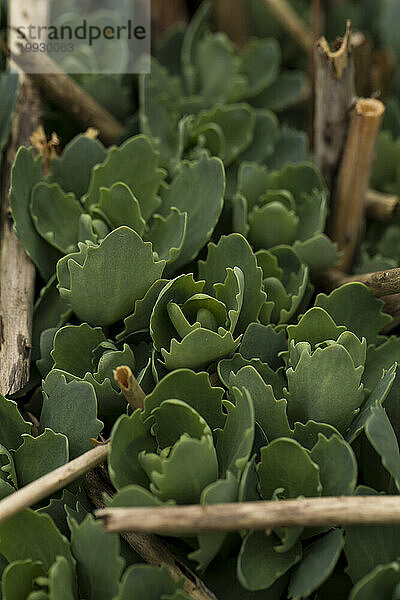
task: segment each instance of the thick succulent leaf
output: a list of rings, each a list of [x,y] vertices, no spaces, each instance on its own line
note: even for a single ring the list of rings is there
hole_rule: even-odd
[[[35,588],[35,581],[37,578],[45,575],[45,571],[41,562],[28,559],[13,562],[7,565],[3,573],[1,586],[2,592],[2,598],[5,600],[27,600]]]
[[[295,423],[293,434],[293,438],[305,448],[311,451],[317,443],[319,439],[319,435],[322,434],[325,438],[329,439],[335,434],[341,437],[338,431],[330,425],[324,423],[320,423],[310,420],[305,424],[298,422]]]
[[[306,312],[299,320],[298,324],[294,325],[289,325],[287,329],[289,341],[289,347],[292,342],[296,344],[300,342],[308,342],[313,350],[319,344],[327,340],[337,340],[341,333],[346,331],[345,326],[337,326],[330,315],[323,309],[316,307]]]
[[[76,511],[78,503],[81,509],[87,509],[89,512],[92,508],[90,501],[86,496],[85,492],[79,491],[75,494],[66,489],[64,489],[60,497],[53,497],[47,505],[37,510],[38,514],[48,514],[52,519],[61,533],[66,537],[69,538],[70,534],[70,530],[67,519],[67,511],[68,509]]]
[[[186,237],[188,216],[187,218],[187,213],[181,213],[178,209],[173,207],[170,213],[166,218],[160,215],[155,215],[153,221],[151,228],[145,239],[152,243],[154,252],[156,252],[159,259],[166,261],[169,266],[176,262],[181,254]]]
[[[48,570],[54,562],[57,556],[63,556],[72,566],[73,560],[69,543],[65,537],[61,535],[51,518],[46,514],[41,515],[29,509],[25,509],[24,511],[0,524],[0,552],[9,562],[25,560],[29,559],[33,561],[37,561],[41,562],[45,570]]]
[[[183,582],[179,580],[173,579],[166,566],[156,567],[144,565],[134,565],[126,570],[122,579],[120,591],[115,600],[141,600],[145,598],[148,600],[160,600],[170,598],[175,592],[179,590],[183,591]],[[185,600],[186,596],[182,594],[181,599]]]
[[[339,256],[336,244],[329,239],[325,234],[318,234],[305,241],[297,241],[293,244],[293,248],[301,260],[309,266],[311,273],[315,276],[321,275],[330,268],[334,267],[338,260]]]
[[[337,344],[322,348],[318,348],[313,354],[308,350],[303,351],[295,368],[290,367],[287,372],[288,388],[285,393],[288,403],[289,416],[292,421],[299,421],[304,423],[309,420],[313,420],[327,423],[337,428],[340,433],[345,433],[363,402],[364,398],[363,388],[360,384],[363,369],[356,369],[350,355],[344,347]],[[337,384],[340,377],[340,385]],[[317,380],[319,385],[315,386]]]
[[[397,591],[397,587],[400,581],[400,566],[398,562],[395,562],[384,565],[379,565],[369,573],[362,578],[353,588],[348,600],[385,600],[388,598],[395,600],[399,596],[391,596]]]
[[[126,562],[120,556],[120,545],[118,535],[105,533],[101,520],[96,522],[92,516],[88,515],[82,523],[78,524],[73,518],[70,522],[71,532],[71,546],[73,554],[77,562],[77,570],[80,593],[89,600],[108,600],[117,595],[121,575]]]
[[[380,340],[379,333],[393,319],[388,315],[383,313],[382,309],[384,305],[383,301],[374,297],[368,288],[364,285],[360,283],[349,283],[335,290],[328,296],[324,294],[319,294],[316,300],[315,305],[325,309],[332,317],[337,324],[346,326],[346,329],[352,331],[360,338],[365,337],[369,344],[375,344]]]
[[[69,562],[63,557],[61,556],[56,558],[55,562],[48,571],[47,585],[49,590],[49,600],[76,600],[76,595],[75,591],[76,585],[76,575]]]
[[[150,434],[150,424],[143,422],[142,416],[140,411],[136,411],[130,417],[123,415],[119,418],[114,427],[111,436],[111,444],[108,463],[110,477],[113,484],[117,490],[131,484],[141,485],[147,487],[149,480],[139,461],[139,454],[142,452],[155,452],[157,447],[156,441]]]
[[[28,434],[31,430],[31,425],[24,420],[19,412],[17,404],[13,401],[5,398],[0,393],[0,443],[9,450],[16,450],[23,442],[22,434]]]
[[[66,194],[58,184],[39,183],[33,188],[30,209],[32,219],[37,230],[44,239],[52,246],[64,254],[67,254],[76,250],[79,237],[80,218],[83,213],[83,209],[73,193]]]
[[[155,496],[164,501],[174,500],[179,504],[195,504],[199,502],[203,489],[218,479],[218,466],[217,457],[211,435],[207,435],[200,439],[191,438],[185,433],[171,450],[167,458],[142,453],[139,458],[141,465],[147,472],[151,480],[150,489]]]
[[[245,330],[248,325],[257,319],[262,305],[266,298],[265,294],[262,290],[262,271],[257,265],[256,259],[247,241],[239,234],[230,234],[232,235],[222,237],[217,245],[211,243],[208,247],[208,253],[206,261],[199,261],[199,277],[206,280],[205,289],[206,292],[212,294],[214,284],[224,282],[226,277],[226,269],[229,268],[239,267],[244,275],[245,280],[243,306],[239,319],[236,331],[241,332]]]
[[[251,145],[256,122],[255,115],[251,107],[245,104],[218,105],[210,110],[200,112],[192,126],[191,136],[197,137],[204,128],[209,124],[217,125],[220,129],[223,135],[224,142],[222,152],[219,156],[223,161],[226,167],[230,165]]]
[[[362,406],[360,411],[353,421],[346,435],[346,439],[349,443],[353,443],[363,430],[367,422],[371,415],[371,409],[381,406],[385,401],[388,396],[396,378],[397,364],[394,364],[383,376],[378,382],[367,399]]]
[[[75,258],[67,256],[59,262],[58,267],[59,288],[62,298],[69,304],[80,319],[94,325],[110,325],[125,317],[132,311],[135,301],[144,297],[151,285],[161,277],[165,265],[164,261],[154,262],[151,244],[143,242],[136,232],[126,227],[120,227],[112,232],[103,240],[99,246],[86,246],[86,255],[82,263],[78,263]],[[65,277],[65,268],[69,269],[69,277]]]
[[[222,408],[223,389],[218,387],[212,387],[207,373],[195,373],[187,369],[182,369],[171,372],[159,382],[151,394],[147,395],[145,402],[145,406],[144,417],[149,416],[154,409],[161,405],[161,403],[172,398],[180,400],[193,407],[205,420],[212,430],[223,427],[225,420]]]
[[[383,373],[391,368],[394,362],[400,363],[400,339],[396,336],[392,336],[386,339],[383,343],[376,347],[374,346],[369,346],[367,353],[363,382],[367,389],[372,390],[381,378]]]
[[[386,525],[384,526],[367,526],[369,527],[357,526],[347,527],[345,537],[345,545],[344,549],[348,565],[347,572],[354,584],[373,570],[377,566],[397,560],[400,555],[400,527],[396,525]],[[369,489],[368,494],[377,495],[377,493]]]
[[[241,63],[240,58],[236,56],[233,45],[225,34],[221,33],[212,34],[208,32],[197,44],[195,55],[195,64],[197,68],[201,94],[204,99],[204,103],[208,106],[229,101],[234,101],[242,96],[245,91],[246,81],[244,77],[239,74]],[[214,66],[210,70],[210,64]]]
[[[276,40],[272,39],[259,39],[251,40],[242,53],[242,69],[248,80],[248,87],[246,90],[246,97],[256,96],[273,83],[278,77],[281,60],[281,54],[280,47]]]
[[[243,471],[250,457],[252,451],[254,439],[254,407],[250,393],[244,388],[242,392],[238,388],[234,388],[233,393],[235,404],[226,401],[225,406],[227,413],[226,422],[223,431],[217,431],[217,440],[216,444],[221,476],[225,477],[228,471],[229,471],[239,478]]]
[[[255,162],[242,162],[239,167],[238,174],[238,192],[246,198],[249,211],[253,210],[258,203],[260,199],[270,187],[270,176],[267,168],[263,165],[259,165]]]
[[[308,149],[308,138],[306,133],[290,128],[284,124],[278,133],[277,131],[277,137],[275,142],[273,154],[265,161],[269,168],[273,170],[277,170],[282,169],[287,163],[305,162]]]
[[[258,249],[263,248],[268,249],[280,244],[290,244],[295,241],[299,222],[299,219],[295,212],[287,209],[280,201],[272,201],[261,207],[256,207],[249,216],[249,239],[252,245]]]
[[[274,151],[276,147],[277,139],[279,139],[278,129],[279,125],[277,117],[270,111],[262,109],[254,109],[256,119],[253,134],[253,138],[250,145],[246,149],[240,156],[240,161],[252,161],[261,163],[267,161]]]
[[[43,383],[43,402],[40,420],[40,431],[49,428],[56,432],[62,433],[68,438],[70,459],[73,459],[92,448],[91,438],[96,439],[103,428],[103,423],[97,419],[97,401],[95,391],[92,385],[84,381],[72,381],[68,383],[62,372],[58,371],[52,371]]]
[[[264,382],[272,387],[275,397],[282,398],[285,381],[282,368],[275,373],[266,363],[262,363],[259,359],[248,360],[243,358],[242,355],[237,353],[230,359],[225,359],[219,362],[217,368],[218,374],[220,379],[227,388],[230,387],[230,381],[231,373],[237,373],[244,367],[249,366],[254,368],[262,378]]]
[[[63,435],[59,433],[55,433],[49,429],[45,429],[44,433],[37,437],[33,437],[27,434],[23,434],[23,442],[16,451],[13,452],[13,457],[18,485],[20,488],[67,463],[69,459],[68,439]]]
[[[132,229],[142,236],[146,226],[146,223],[142,216],[140,205],[137,199],[130,188],[124,182],[117,182],[109,188],[100,188],[100,198],[98,206],[93,207],[92,212],[95,216],[98,215],[105,221],[112,230],[124,225]]]
[[[300,540],[295,544],[292,549],[285,553],[279,553],[274,550],[280,541],[274,533],[268,536],[263,532],[249,532],[243,542],[238,559],[237,570],[237,575],[240,583],[245,589],[253,591],[268,589],[294,565],[301,560],[302,550]]]
[[[297,600],[304,598],[308,598],[332,573],[336,565],[342,551],[344,544],[343,533],[339,528],[328,533],[321,538],[306,549],[302,560],[292,573],[288,590],[290,599]]]
[[[368,439],[371,444],[380,457],[383,466],[393,478],[398,491],[400,492],[400,453],[397,439],[391,423],[385,410],[382,406],[376,406],[370,409],[370,415],[365,425],[365,432]]]
[[[179,400],[166,400],[158,407],[152,411],[152,427],[151,432],[155,437],[160,451],[171,448],[181,437],[184,434],[199,440],[204,436],[211,436],[211,431],[205,420],[189,405]]]
[[[357,461],[354,453],[350,445],[343,440],[339,435],[333,434],[329,439],[320,433],[318,436],[318,441],[311,451],[310,457],[319,467],[323,496],[338,496],[353,495],[356,487],[358,472]]]
[[[276,492],[283,495],[285,499],[299,498],[299,496],[312,497],[320,496],[322,488],[319,475],[319,466],[311,460],[310,453],[294,440],[283,438],[272,441],[268,446],[261,449],[261,460],[257,468],[260,483],[259,487],[262,497],[266,500],[271,500]]]
[[[145,330],[149,330],[150,326],[150,319],[155,304],[160,294],[168,282],[166,279],[159,279],[150,287],[144,298],[140,299],[135,302],[134,312],[124,320],[124,330],[116,336],[118,341],[127,337],[131,334]]]
[[[128,485],[115,494],[112,498],[108,497],[104,500],[106,505],[111,508],[130,507],[159,507],[167,505],[165,504],[176,505],[173,501],[166,503],[161,501],[145,488],[137,485]]]
[[[145,221],[156,211],[160,204],[160,200],[157,194],[161,183],[165,176],[165,172],[159,168],[159,154],[154,149],[150,140],[144,136],[138,136],[128,140],[120,147],[109,150],[107,157],[103,163],[93,168],[88,194],[84,199],[87,209],[100,203],[101,188],[110,188],[114,183],[122,181],[129,187],[139,202],[142,215]]]
[[[32,190],[36,185],[44,180],[41,162],[41,158],[35,158],[33,149],[21,147],[18,152],[11,172],[10,206],[14,222],[14,228],[27,253],[37,267],[42,278],[46,281],[50,278],[54,271],[57,261],[60,257],[60,252],[48,245],[44,239],[40,236],[35,227],[29,209]]]
[[[224,503],[236,502],[238,495],[238,480],[229,470],[225,479],[221,479],[211,484],[203,490],[200,500],[200,504],[205,505]],[[198,564],[198,569],[202,571],[206,569],[219,552],[228,534],[224,532],[206,532],[198,534],[198,540],[199,548],[190,554],[189,558]]]
[[[54,348],[51,354],[54,361],[54,368],[62,370],[81,378],[88,372],[92,371],[93,363],[93,352],[101,343],[107,341],[101,328],[92,328],[86,322],[78,326],[68,325],[58,330],[54,340]]]
[[[285,399],[276,400],[272,387],[264,382],[260,374],[251,366],[245,366],[236,373],[231,373],[230,378],[231,386],[238,388],[243,394],[245,389],[249,391],[254,406],[255,420],[261,427],[270,441],[277,438],[284,437],[292,437],[292,432],[289,425],[287,414],[287,403]]]
[[[88,191],[92,170],[95,165],[102,163],[106,158],[107,152],[103,145],[97,140],[83,134],[74,138],[65,148],[61,156],[53,159],[51,163],[51,168],[48,181],[58,183],[63,190],[67,193],[72,192],[79,199]]]
[[[212,10],[211,2],[207,0],[202,3],[191,20],[186,29],[183,41],[181,58],[182,60],[182,71],[188,94],[194,94],[196,91],[196,79],[197,71],[194,66],[195,52],[198,43],[207,27],[208,22],[210,18]]]
[[[197,162],[183,162],[179,171],[169,186],[162,191],[162,206],[160,211],[163,216],[167,216],[173,207],[177,208],[181,213],[187,213],[187,232],[179,258],[174,262],[174,270],[179,269],[196,258],[199,252],[209,240],[222,212],[225,189],[225,176],[222,162],[216,158],[210,158],[204,153]]]
[[[245,359],[250,360],[255,357],[268,364],[272,369],[276,370],[283,365],[283,361],[279,358],[279,353],[287,349],[287,345],[286,336],[284,331],[276,331],[272,325],[265,326],[257,323],[251,323],[245,332],[240,347],[239,352]]]
[[[309,89],[309,83],[306,75],[303,72],[294,70],[283,73],[265,90],[258,95],[253,101],[256,106],[269,109],[275,112],[280,112],[298,103],[306,97]]]

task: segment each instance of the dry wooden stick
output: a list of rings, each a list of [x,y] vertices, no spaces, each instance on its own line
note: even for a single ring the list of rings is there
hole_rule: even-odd
[[[400,294],[396,294],[382,298],[384,304],[383,311],[388,314],[391,315],[393,320],[384,327],[382,331],[383,334],[389,334],[400,325]]]
[[[340,264],[341,269],[348,273],[351,269],[354,255],[359,239],[360,227],[365,211],[365,199],[370,179],[377,138],[380,130],[385,108],[382,102],[374,99],[359,99],[352,114],[348,136],[338,177],[335,195],[333,199],[332,222],[332,237],[338,244],[339,249],[342,253]]]
[[[151,9],[152,31],[152,40],[156,41],[172,26],[178,23],[185,23],[187,20],[187,10],[185,0],[152,0]]]
[[[71,117],[84,129],[93,128],[99,130],[102,141],[108,145],[117,143],[123,132],[123,125],[72,79],[65,73],[44,53],[36,52],[26,53],[22,55],[12,54],[12,60],[22,71],[30,73],[29,77],[38,87],[44,96],[60,108]]]
[[[109,443],[100,445],[77,458],[29,484],[7,497],[0,501],[0,522],[4,521],[14,516],[24,509],[31,506],[48,497],[55,492],[64,488],[70,483],[97,466],[106,460],[109,450]]]
[[[306,53],[310,53],[312,51],[314,44],[313,34],[287,1],[288,0],[263,0],[268,9],[298,44]]]
[[[195,600],[217,600],[215,596],[193,572],[176,558],[162,541],[153,536],[139,533],[133,533],[121,532],[121,535],[142,558],[149,564],[156,566],[165,565],[174,579],[185,578],[184,587],[186,592]],[[94,505],[101,509],[105,506],[103,498],[105,493],[112,497],[113,492],[96,471],[91,471],[86,478],[85,487],[87,492]]]
[[[248,43],[249,37],[244,8],[244,0],[213,0],[216,25],[219,30],[225,32],[241,49]]]
[[[400,204],[400,197],[396,195],[386,194],[371,189],[367,191],[366,202],[366,214],[368,218],[384,223],[389,223],[396,217]]]
[[[333,269],[324,274],[321,280],[322,285],[327,289],[332,290],[347,283],[354,282],[359,282],[365,284],[371,291],[374,296],[381,297],[400,294],[400,267],[386,270],[370,273],[351,276],[338,269]]]
[[[142,410],[144,409],[144,402],[146,395],[128,366],[119,366],[114,372],[114,377],[125,397],[125,398],[135,412],[138,408]]]
[[[350,22],[348,22],[346,33],[343,39],[335,42],[333,51],[324,36],[318,41],[315,51],[315,105],[314,138],[316,161],[324,176],[329,189],[333,191],[334,185],[345,143],[350,119],[350,113],[355,101],[354,64],[352,51]]]
[[[279,527],[294,527],[301,526],[308,527],[332,525],[347,525],[400,524],[400,496],[361,496],[357,497],[331,497],[281,501],[257,502],[154,508],[136,508],[132,509],[116,508],[97,510],[96,515],[104,520],[106,532],[128,531],[167,534],[172,531],[177,534],[183,534],[195,531],[209,531],[272,530]]]

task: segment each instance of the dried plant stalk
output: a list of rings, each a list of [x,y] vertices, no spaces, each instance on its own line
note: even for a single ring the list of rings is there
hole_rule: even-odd
[[[307,26],[294,10],[287,0],[263,0],[265,4],[270,11],[291,36],[306,53],[311,53],[314,45],[313,34]]]
[[[57,491],[63,489],[81,476],[105,461],[108,455],[109,449],[109,443],[100,445],[70,462],[27,485],[9,496],[0,501],[0,522],[4,521],[14,516],[24,509],[31,506],[48,497]]]
[[[246,19],[244,9],[244,0],[213,0],[216,25],[219,30],[224,32],[241,48],[247,44],[249,39]]]
[[[336,192],[333,200],[332,223],[332,237],[338,244],[339,249],[342,253],[340,264],[341,269],[348,273],[351,269],[354,255],[359,239],[360,228],[365,212],[365,200],[369,184],[377,139],[381,126],[385,108],[382,102],[374,99],[359,99],[352,114],[348,136],[338,177]]]
[[[172,26],[179,23],[185,23],[187,20],[187,10],[185,0],[152,0],[151,8],[152,28],[152,39],[156,41]]]
[[[400,204],[400,197],[396,195],[386,194],[371,189],[367,191],[366,202],[366,214],[368,218],[384,223],[389,223],[394,219],[398,211]]]
[[[359,282],[364,284],[370,289],[374,296],[381,297],[400,294],[400,268],[395,268],[376,272],[351,276],[338,269],[333,269],[324,274],[321,280],[322,285],[327,289],[332,290],[347,283],[354,282]]]
[[[350,113],[355,101],[354,64],[351,40],[351,29],[350,22],[348,22],[345,36],[342,41],[337,41],[334,50],[330,49],[327,40],[323,36],[317,43],[315,53],[315,103],[314,138],[316,161],[325,179],[330,191],[334,190],[336,178],[346,139],[350,118]]]
[[[400,524],[400,496],[359,497],[331,497],[281,501],[254,502],[157,508],[140,508],[128,509],[120,508],[97,510],[96,515],[103,519],[106,531],[111,532],[129,531],[166,534],[172,531],[179,535],[196,531],[211,531],[271,530],[280,527],[347,525]]]
[[[134,411],[138,409],[144,410],[144,402],[146,395],[134,376],[129,366],[119,366],[114,372],[114,377],[126,399]]]

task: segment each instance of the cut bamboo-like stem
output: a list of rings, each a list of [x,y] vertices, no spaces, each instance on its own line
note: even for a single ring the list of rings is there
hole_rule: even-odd
[[[333,192],[338,171],[348,131],[351,110],[355,100],[355,87],[353,49],[351,41],[351,26],[349,21],[344,38],[335,42],[333,51],[324,36],[317,43],[315,49],[315,103],[314,140],[316,161],[326,181],[329,190]]]
[[[371,189],[367,191],[366,204],[366,213],[368,218],[374,220],[384,223],[390,223],[395,217],[397,215],[400,204],[400,197],[396,195],[392,195],[383,193]]]
[[[354,255],[359,240],[360,228],[365,212],[365,200],[369,184],[377,139],[381,126],[385,108],[382,102],[374,99],[360,99],[355,106],[351,119],[348,136],[338,177],[336,191],[333,201],[332,220],[332,237],[338,244],[339,249],[342,253],[340,264],[341,269],[348,273],[351,269]]]
[[[248,32],[244,9],[244,0],[213,0],[215,19],[218,30],[225,32],[240,48],[244,47],[248,42],[249,37]]]
[[[291,6],[287,0],[263,0],[265,4],[274,16],[291,36],[306,53],[312,52],[314,41],[312,32]]]
[[[217,600],[215,596],[205,585],[199,577],[177,559],[163,542],[154,536],[135,532],[128,533],[123,531],[121,535],[125,540],[143,559],[147,563],[154,566],[160,566],[164,565],[168,570],[174,579],[183,579],[185,590],[193,600]],[[105,505],[103,497],[105,493],[112,497],[113,492],[96,471],[93,471],[88,474],[85,484],[85,488],[93,504],[98,508],[103,509]]]
[[[119,366],[114,372],[114,377],[125,397],[125,398],[134,411],[138,409],[144,409],[144,402],[146,395],[128,366]]]
[[[63,489],[81,476],[105,461],[108,455],[109,449],[109,444],[100,445],[70,462],[38,479],[0,501],[0,522],[4,521],[14,516],[24,509],[31,506],[48,497],[57,491]]]
[[[109,532],[131,531],[164,534],[173,532],[179,535],[192,532],[209,531],[271,530],[280,527],[305,527],[347,525],[400,524],[400,496],[360,496],[358,497],[331,497],[281,501],[255,502],[232,504],[201,505],[158,508],[140,508],[128,509],[120,508],[97,510],[96,515],[104,520],[105,529]]]
[[[380,297],[400,294],[400,268],[395,268],[376,272],[351,276],[338,269],[333,269],[329,271],[322,277],[321,282],[326,289],[332,290],[347,283],[354,282],[359,282],[364,284],[370,289],[374,296]]]
[[[70,77],[64,72],[44,53],[37,52],[25,53],[21,55],[12,54],[12,59],[22,71],[29,73],[29,77],[38,87],[43,95],[76,121],[83,129],[94,128],[99,130],[102,141],[107,145],[116,144],[119,140],[123,133],[123,125]]]

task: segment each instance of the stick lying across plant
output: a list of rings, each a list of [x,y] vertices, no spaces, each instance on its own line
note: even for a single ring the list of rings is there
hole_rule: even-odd
[[[366,203],[366,213],[368,218],[384,223],[389,223],[394,219],[398,212],[400,205],[400,197],[396,195],[382,193],[374,190],[370,190],[367,192]]]
[[[364,283],[370,289],[374,296],[381,297],[400,294],[400,267],[387,270],[364,274],[350,276],[340,270],[334,269],[327,272],[323,277],[321,281],[322,285],[327,289],[332,290],[347,283],[354,282]]]
[[[100,445],[70,462],[38,479],[0,501],[0,522],[4,521],[14,516],[24,509],[31,506],[48,497],[55,492],[64,488],[69,484],[77,479],[106,460],[109,450],[109,443]]]
[[[274,16],[305,52],[310,53],[312,50],[314,42],[313,35],[307,26],[294,10],[287,0],[263,0],[265,4]]]
[[[159,508],[138,508],[130,509],[118,508],[97,510],[96,515],[102,518],[107,532],[129,531],[164,534],[183,534],[195,531],[210,531],[270,530],[281,527],[344,525],[400,524],[400,496],[361,496],[359,497],[331,497],[281,501],[251,502],[236,504],[226,504],[186,506]]]

